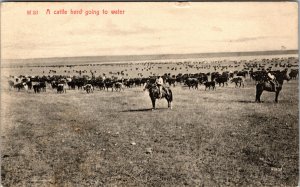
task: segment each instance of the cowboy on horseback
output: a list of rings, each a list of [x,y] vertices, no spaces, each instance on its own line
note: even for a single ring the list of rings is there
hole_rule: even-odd
[[[151,99],[152,103],[152,110],[156,109],[155,108],[155,103],[156,99],[159,99],[164,98],[167,100],[168,104],[168,108],[172,109],[173,94],[170,88],[164,86],[164,82],[162,77],[160,76],[159,76],[154,79],[148,79],[144,87],[144,91],[147,89],[149,91],[149,95]],[[161,92],[165,91],[164,92],[164,93]]]
[[[163,84],[163,80],[161,76],[158,76],[157,80],[156,78],[156,83],[158,87],[159,91],[159,98],[162,98],[162,92]]]
[[[268,79],[274,89],[275,93],[276,92],[278,83],[275,76],[272,74],[271,73],[269,70],[267,74],[268,78]]]

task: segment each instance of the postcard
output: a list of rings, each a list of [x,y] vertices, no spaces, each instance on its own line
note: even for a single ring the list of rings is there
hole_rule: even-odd
[[[6,186],[297,186],[299,171],[299,116],[298,2],[276,2],[19,2],[1,2],[1,185]]]

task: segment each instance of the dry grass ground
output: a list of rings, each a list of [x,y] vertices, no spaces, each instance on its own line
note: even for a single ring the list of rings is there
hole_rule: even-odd
[[[82,91],[67,91],[67,94],[57,94],[52,90],[39,94],[11,91],[2,91],[1,121],[2,185],[7,186],[96,186],[104,185],[131,186],[181,186],[185,185],[194,186],[198,185],[203,186],[243,186],[247,185],[258,186],[296,186],[298,182],[298,110],[298,81],[285,82],[278,104],[274,104],[274,93],[263,92],[262,99],[264,103],[254,103],[255,97],[255,89],[253,83],[249,83],[245,88],[237,89],[232,86],[223,88],[217,87],[217,91],[207,91],[201,86],[199,90],[189,90],[180,86],[173,88],[174,97],[173,110],[168,110],[166,100],[157,101],[158,110],[150,111],[151,106],[150,97],[139,88],[128,89],[121,93],[117,92],[96,91],[92,94],[87,94]],[[147,152],[146,148],[151,148],[152,152]]]

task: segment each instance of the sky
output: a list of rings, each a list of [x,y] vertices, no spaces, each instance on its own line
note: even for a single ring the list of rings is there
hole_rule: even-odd
[[[169,2],[161,3],[111,3],[61,3],[57,2],[47,3],[29,3],[1,3],[1,59],[16,59],[85,56],[128,55],[159,54],[170,54],[218,52],[259,51],[289,49],[298,49],[298,6],[296,2],[207,2],[181,3]],[[110,10],[124,10],[124,14],[112,15]],[[38,15],[27,15],[27,10],[38,10]],[[68,10],[67,14],[53,14],[61,9]],[[85,11],[93,11],[99,11],[99,15],[93,14],[85,15]],[[82,14],[70,14],[71,10],[83,10]],[[109,14],[102,14],[103,9],[108,10]],[[47,9],[51,10],[50,14],[46,14]]]

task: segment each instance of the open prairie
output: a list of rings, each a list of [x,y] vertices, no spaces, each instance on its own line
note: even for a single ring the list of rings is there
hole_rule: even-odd
[[[199,90],[190,90],[182,85],[171,87],[174,95],[173,110],[167,109],[167,101],[159,100],[157,104],[157,110],[151,111],[151,103],[148,93],[143,91],[141,87],[131,88],[121,92],[102,91],[96,90],[91,94],[87,94],[82,90],[67,90],[67,94],[57,94],[55,90],[50,89],[39,94],[23,91],[10,91],[3,88],[1,96],[1,150],[2,156],[1,173],[3,186],[158,186],[225,186],[244,186],[248,185],[259,186],[296,186],[298,182],[298,150],[298,80],[285,81],[279,97],[279,103],[274,103],[274,93],[264,92],[262,96],[263,103],[255,103],[255,82],[247,79],[245,88],[235,88],[232,83],[227,87],[219,87],[214,91],[204,91],[204,87],[200,85]]]

